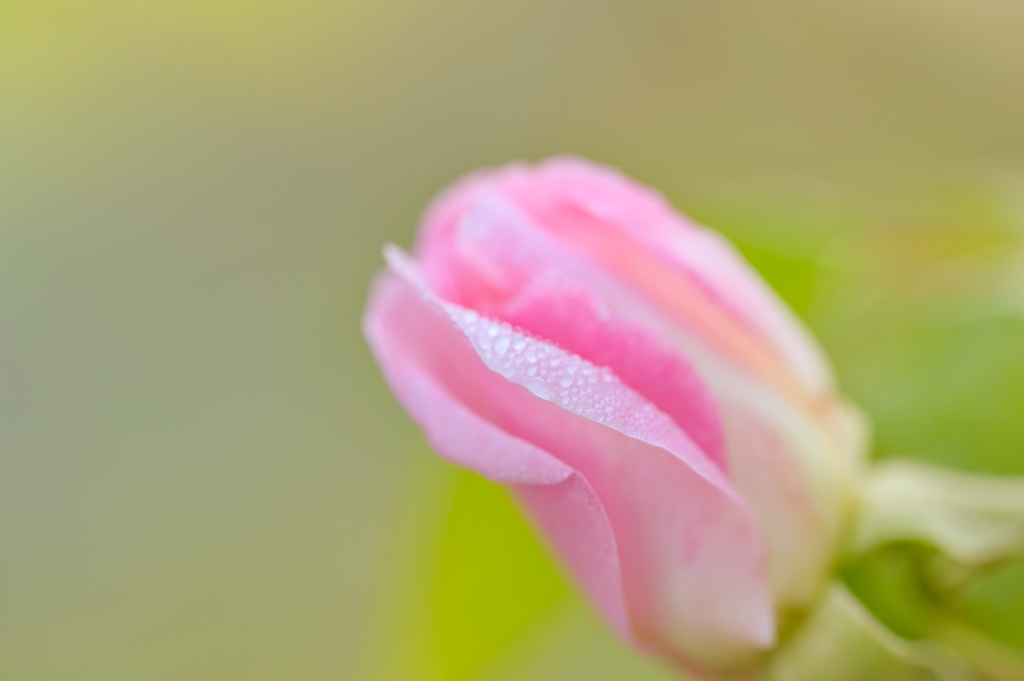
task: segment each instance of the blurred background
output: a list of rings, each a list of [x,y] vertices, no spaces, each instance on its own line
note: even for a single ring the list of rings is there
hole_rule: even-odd
[[[243,679],[398,681],[671,679],[668,671],[617,643],[550,562],[502,491],[438,461],[386,390],[361,337],[357,320],[384,241],[410,245],[420,209],[436,191],[474,167],[570,151],[609,164],[662,189],[681,210],[729,235],[819,335],[836,362],[842,386],[875,420],[875,456],[910,456],[988,473],[1024,473],[1024,5],[1013,0],[821,0],[688,2],[663,0],[362,0],[6,1],[0,4],[0,678],[12,681]],[[967,597],[964,614],[998,639],[1024,650],[1024,563],[994,570]]]

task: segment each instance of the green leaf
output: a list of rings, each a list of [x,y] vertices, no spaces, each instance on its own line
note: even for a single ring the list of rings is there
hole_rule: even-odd
[[[537,623],[565,597],[567,590],[564,582],[509,498],[501,488],[471,473],[462,473],[453,497],[445,530],[439,549],[433,591],[433,648],[442,679],[449,681],[468,679],[509,653]]]

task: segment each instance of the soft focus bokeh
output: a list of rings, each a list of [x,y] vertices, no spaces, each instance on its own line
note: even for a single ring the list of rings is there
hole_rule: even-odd
[[[875,420],[875,456],[905,455],[984,472],[1024,475],[1024,5],[1013,0],[826,0],[687,2],[664,0],[456,0],[65,1],[0,3],[0,678],[11,681],[259,679],[401,681],[671,679],[668,670],[625,649],[611,636],[547,558],[507,497],[498,489],[438,461],[388,393],[361,338],[357,320],[384,241],[410,245],[419,211],[436,191],[473,167],[570,151],[607,163],[660,188],[684,211],[729,235],[815,330],[835,360],[843,387]],[[994,570],[968,595],[964,613],[994,636],[1024,650],[1024,561]],[[894,630],[913,635],[868,569],[850,581]]]

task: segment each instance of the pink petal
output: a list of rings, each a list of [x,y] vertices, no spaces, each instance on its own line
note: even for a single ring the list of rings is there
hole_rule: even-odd
[[[852,479],[844,480],[850,474],[831,450],[835,446],[816,425],[798,412],[781,415],[778,400],[771,404],[748,395],[734,400],[732,396],[723,399],[722,413],[731,459],[732,482],[759,516],[765,541],[769,548],[769,572],[776,605],[780,610],[801,609],[810,606],[819,593],[845,528],[843,522],[853,510]]]
[[[505,320],[555,342],[594,363],[613,369],[622,380],[671,416],[720,467],[726,467],[721,430],[713,402],[699,377],[685,358],[645,325],[607,312],[599,291],[610,300],[626,300],[617,307],[636,313],[644,303],[598,268],[550,237],[527,216],[496,194],[482,189],[471,200],[459,206],[463,213],[443,219],[457,220],[457,233],[436,244],[428,242],[424,259],[426,275],[432,285],[446,286],[458,302]]]
[[[701,665],[771,646],[774,634],[773,615],[764,572],[763,551],[756,521],[721,472],[668,417],[610,373],[562,350],[436,297],[423,283],[414,265],[393,250],[389,255],[393,267],[408,283],[379,285],[370,304],[366,324],[368,337],[398,396],[441,447],[444,443],[436,433],[461,429],[443,423],[448,417],[430,405],[412,403],[425,398],[402,385],[414,364],[421,374],[430,376],[455,401],[509,437],[536,447],[501,455],[523,457],[525,464],[509,463],[498,471],[547,471],[533,452],[544,451],[583,477],[598,498],[614,534],[631,631],[643,643]],[[538,502],[527,492],[526,499],[552,540],[575,570],[590,556],[606,555],[609,543],[598,527],[559,515],[562,502],[555,496]],[[581,579],[603,611],[614,611],[606,569],[600,578],[590,575]],[[483,471],[495,471],[496,447],[483,448],[492,453],[477,460],[475,451],[445,451],[446,455]],[[579,498],[578,490],[565,497]]]
[[[441,456],[458,465],[469,468],[494,482],[513,485],[555,545],[562,549],[562,557],[602,615],[622,637],[632,639],[623,593],[615,540],[604,509],[587,481],[577,472],[530,443],[504,432],[459,401],[407,346],[411,338],[408,322],[424,315],[421,303],[411,296],[408,285],[392,276],[376,282],[364,324],[365,332],[392,389],[413,418],[422,427],[430,444]]]
[[[536,216],[543,221],[558,221],[552,214],[580,212],[590,229],[598,223],[614,226],[647,252],[653,261],[664,262],[696,282],[733,315],[745,322],[773,346],[810,392],[818,393],[832,388],[832,374],[827,358],[816,341],[787,306],[725,238],[718,233],[693,224],[672,207],[659,192],[636,182],[613,169],[570,157],[556,157],[539,166],[524,197],[542,195]]]
[[[725,470],[719,414],[731,425],[726,448],[733,484],[757,513],[769,552],[772,590],[779,607],[804,607],[813,596],[840,534],[842,514],[848,510],[849,479],[848,455],[831,439],[817,416],[825,398],[816,398],[813,411],[805,400],[785,400],[768,385],[729,362],[716,361],[702,344],[693,342],[669,317],[616,278],[551,236],[538,222],[488,187],[477,187],[474,194],[461,196],[458,214],[446,242],[453,260],[444,260],[435,249],[423,254],[430,272],[460,272],[466,281],[455,291],[466,304],[553,341],[595,363],[612,368],[623,381],[672,417],[715,463]],[[483,289],[473,282],[484,272],[490,285]],[[690,357],[699,376],[690,372]]]
[[[674,349],[669,348],[651,331],[643,325],[611,315],[594,293],[582,286],[557,277],[537,277],[498,312],[502,319],[548,339],[598,365],[609,367],[628,385],[670,416],[709,457],[725,471],[727,465],[721,423],[713,400],[705,385],[688,361]]]
[[[578,255],[588,257],[596,266],[615,273],[689,329],[702,335],[708,345],[797,401],[831,388],[831,370],[821,349],[795,316],[723,237],[691,223],[671,207],[659,193],[605,167],[570,158],[555,158],[533,167],[518,163],[470,175],[436,200],[424,218],[418,249],[433,284],[447,297],[460,301],[459,293],[487,283],[486,268],[479,268],[471,275],[458,266],[459,226],[482,194],[499,195]],[[500,283],[486,295],[501,297]]]

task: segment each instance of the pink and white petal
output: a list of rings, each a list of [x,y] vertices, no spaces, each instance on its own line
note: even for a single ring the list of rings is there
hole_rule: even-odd
[[[654,295],[660,289],[672,291],[673,301],[683,314],[702,313],[703,306],[696,302],[680,307],[678,296],[697,297],[688,287],[694,285],[717,306],[765,341],[813,395],[832,388],[831,368],[821,348],[791,311],[729,243],[717,233],[694,224],[673,208],[658,191],[631,180],[614,169],[569,157],[556,157],[543,162],[530,172],[520,165],[500,169],[491,176],[490,186],[523,207],[537,221],[626,273],[626,277],[644,282]]]
[[[432,372],[438,368],[422,361],[422,354],[408,349],[422,329],[415,329],[415,321],[424,315],[423,305],[414,298],[407,283],[389,274],[375,282],[364,322],[364,331],[386,379],[394,394],[421,428],[437,453],[451,462],[474,471],[493,482],[513,486],[604,619],[626,640],[634,640],[625,603],[615,538],[604,509],[589,483],[576,471],[539,448],[500,429],[451,394],[441,378]]]
[[[753,326],[760,335],[767,338],[789,367],[813,396],[834,390],[834,375],[826,354],[798,317],[770,286],[745,260],[735,247],[717,232],[695,225],[685,224],[680,228],[665,229],[660,237],[646,240],[646,247],[661,258],[675,262],[725,306]]]
[[[409,285],[406,307],[395,319],[394,335],[406,344],[394,350],[411,356],[463,404],[502,431],[547,452],[583,476],[601,501],[614,533],[622,574],[622,583],[633,631],[642,643],[703,666],[768,648],[774,640],[774,621],[757,521],[719,470],[668,417],[609,372],[549,344],[437,298],[424,284],[415,265],[393,249],[388,255],[393,268]]]
[[[592,487],[582,475],[573,471],[564,481],[553,484],[515,484],[515,492],[568,570],[605,620],[624,639],[639,645],[629,620],[622,583],[622,576],[617,543],[605,509]]]
[[[609,290],[617,297],[631,301],[622,309],[648,308],[680,332],[700,339],[704,346],[798,401],[804,399],[804,392],[773,347],[674,261],[662,261],[618,224],[601,221],[582,208],[568,189],[559,190],[559,183],[543,183],[540,170],[530,171],[519,165],[500,169],[491,177],[479,175],[462,182],[428,213],[422,227],[416,250],[430,284],[452,301],[482,310],[497,306],[539,271],[557,269],[601,291],[610,304]],[[617,186],[608,195],[624,192]]]
[[[506,300],[470,296],[471,304],[550,340],[597,364],[612,368],[623,381],[671,416],[714,461],[721,462],[719,414],[731,422],[728,450],[729,467],[736,486],[760,517],[769,550],[773,592],[781,607],[800,607],[815,595],[818,577],[841,531],[838,520],[848,507],[849,494],[848,453],[833,443],[806,404],[780,399],[777,393],[730,362],[723,361],[682,332],[659,310],[549,235],[529,216],[489,189],[482,189],[464,206],[457,235],[466,254],[506,291]],[[700,391],[689,390],[693,383],[710,388],[715,403],[705,405]],[[671,371],[660,372],[678,357],[675,381]],[[739,422],[749,422],[754,437],[739,429]],[[689,380],[690,359],[699,376]]]
[[[721,423],[712,396],[691,364],[676,350],[667,346],[658,336],[644,325],[612,315],[595,293],[581,284],[556,275],[537,276],[501,308],[498,314],[503,320],[550,340],[597,365],[608,367],[627,385],[638,392],[671,417],[706,454],[725,471],[727,465]]]
[[[757,514],[769,549],[772,589],[779,609],[807,607],[817,595],[844,532],[844,519],[849,517],[855,503],[857,473],[850,456],[841,450],[842,444],[810,414],[778,399],[763,387],[750,382],[722,380],[712,377],[723,423],[733,483]]]
[[[621,229],[658,259],[675,264],[686,274],[697,281],[736,316],[750,324],[773,345],[813,394],[833,388],[832,370],[826,356],[817,342],[782,300],[726,239],[716,232],[695,224],[674,209],[659,192],[634,181],[613,169],[569,157],[557,157],[542,163],[537,174],[537,184],[549,187],[564,186],[561,190],[584,211]]]
[[[446,287],[457,296],[451,300],[501,319],[514,314],[513,323],[556,342],[601,365],[612,366],[623,380],[670,414],[715,459],[721,463],[719,427],[715,423],[713,408],[699,394],[700,378],[690,368],[690,357],[702,360],[718,357],[718,352],[619,277],[558,240],[513,203],[488,188],[470,185],[473,195],[461,194],[451,199],[460,209],[456,215],[445,212],[449,204],[440,205],[432,214],[437,220],[435,228],[454,230],[434,246],[420,243],[424,274],[431,287],[445,287],[453,281],[467,282],[463,286]],[[573,316],[600,314],[600,308],[608,307],[607,334],[615,337],[611,354],[617,354],[620,362],[614,365],[610,356],[598,357],[592,354],[606,351],[587,337],[593,325],[587,323],[588,333],[580,334],[543,311],[547,303],[536,288],[554,279],[566,281],[584,290],[593,301],[571,300],[564,302],[581,310]],[[646,381],[644,366],[648,360],[675,365],[678,382]],[[645,351],[633,360],[621,353],[623,342],[634,342]],[[534,319],[517,311],[527,300],[540,316]]]

